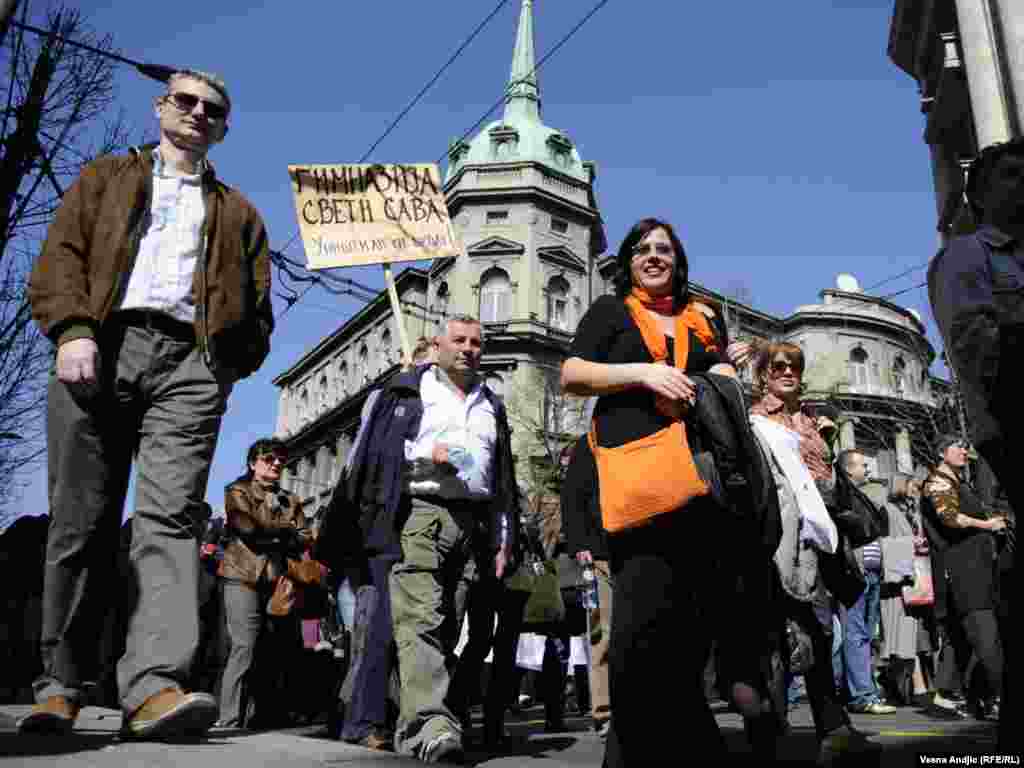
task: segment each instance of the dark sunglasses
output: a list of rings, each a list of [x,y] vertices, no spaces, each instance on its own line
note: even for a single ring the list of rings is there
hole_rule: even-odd
[[[801,369],[794,363],[790,361],[774,360],[769,367],[772,374],[777,376],[791,370],[794,374],[801,375]]]
[[[269,453],[260,455],[259,458],[269,465],[276,463],[284,465],[287,461],[287,457],[280,454]]]
[[[654,251],[660,256],[666,257],[674,255],[674,249],[669,244],[659,243],[653,246]],[[652,246],[649,242],[634,247],[632,251],[633,257],[640,256],[646,256],[652,252]]]
[[[195,95],[183,92],[176,92],[166,96],[180,112],[191,113],[201,101],[203,105],[203,113],[208,119],[216,121],[224,120],[227,116],[228,110],[224,105],[199,98]]]

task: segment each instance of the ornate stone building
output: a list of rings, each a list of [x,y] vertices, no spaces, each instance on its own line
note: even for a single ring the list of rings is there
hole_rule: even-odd
[[[969,221],[959,221],[963,188],[963,167],[973,159],[979,149],[1020,135],[1024,129],[1024,4],[1017,0],[895,0],[888,51],[893,62],[918,82],[925,122],[924,139],[931,151],[939,230],[944,233],[971,226]]]
[[[608,247],[594,191],[596,167],[582,158],[569,134],[545,125],[541,118],[541,92],[535,72],[532,0],[523,0],[503,116],[470,140],[451,145],[445,187],[448,207],[464,247],[459,257],[437,261],[426,271],[407,268],[396,281],[410,338],[434,335],[446,316],[456,313],[476,314],[484,324],[486,344],[483,369],[490,386],[506,399],[512,422],[520,483],[533,491],[543,488],[565,445],[587,428],[579,400],[558,395],[558,372],[580,318],[598,294],[610,292],[614,258],[605,254]],[[949,419],[948,386],[927,374],[935,355],[919,318],[900,306],[863,294],[850,276],[842,276],[836,288],[822,291],[820,303],[800,307],[787,317],[776,317],[696,285],[693,290],[723,307],[732,332],[755,338],[792,340],[803,347],[811,364],[807,374],[811,400],[831,403],[841,409],[843,446],[859,446],[870,455],[877,477],[917,470],[941,421]],[[284,485],[305,498],[313,514],[327,502],[358,428],[360,411],[369,392],[399,371],[399,339],[387,295],[383,292],[274,380],[280,391],[277,435],[286,440],[293,460],[286,471]]]

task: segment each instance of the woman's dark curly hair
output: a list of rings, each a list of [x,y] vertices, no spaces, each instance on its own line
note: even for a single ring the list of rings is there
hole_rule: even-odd
[[[688,259],[684,248],[673,228],[668,222],[652,217],[643,219],[636,223],[623,240],[616,257],[617,273],[614,278],[616,295],[624,299],[629,295],[633,286],[631,266],[635,246],[649,234],[657,229],[664,229],[673,245],[676,255],[672,286],[673,310],[677,312],[683,309],[689,300],[688,279]]]

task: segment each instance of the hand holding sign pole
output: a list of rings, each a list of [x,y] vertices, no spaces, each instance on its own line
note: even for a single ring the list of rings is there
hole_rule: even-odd
[[[310,270],[382,264],[388,291],[406,360],[411,360],[411,350],[390,265],[395,262],[428,260],[457,256],[457,243],[444,197],[437,164],[393,165],[357,165],[291,165],[288,170],[294,186],[296,211],[307,256],[307,265]]]

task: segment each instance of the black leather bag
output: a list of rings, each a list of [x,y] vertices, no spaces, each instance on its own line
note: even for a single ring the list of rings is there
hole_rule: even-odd
[[[828,509],[840,533],[844,535],[851,548],[859,548],[888,534],[888,517],[885,510],[879,510],[869,498],[858,488],[852,482],[841,467],[836,465],[836,488],[830,499],[826,499]]]

